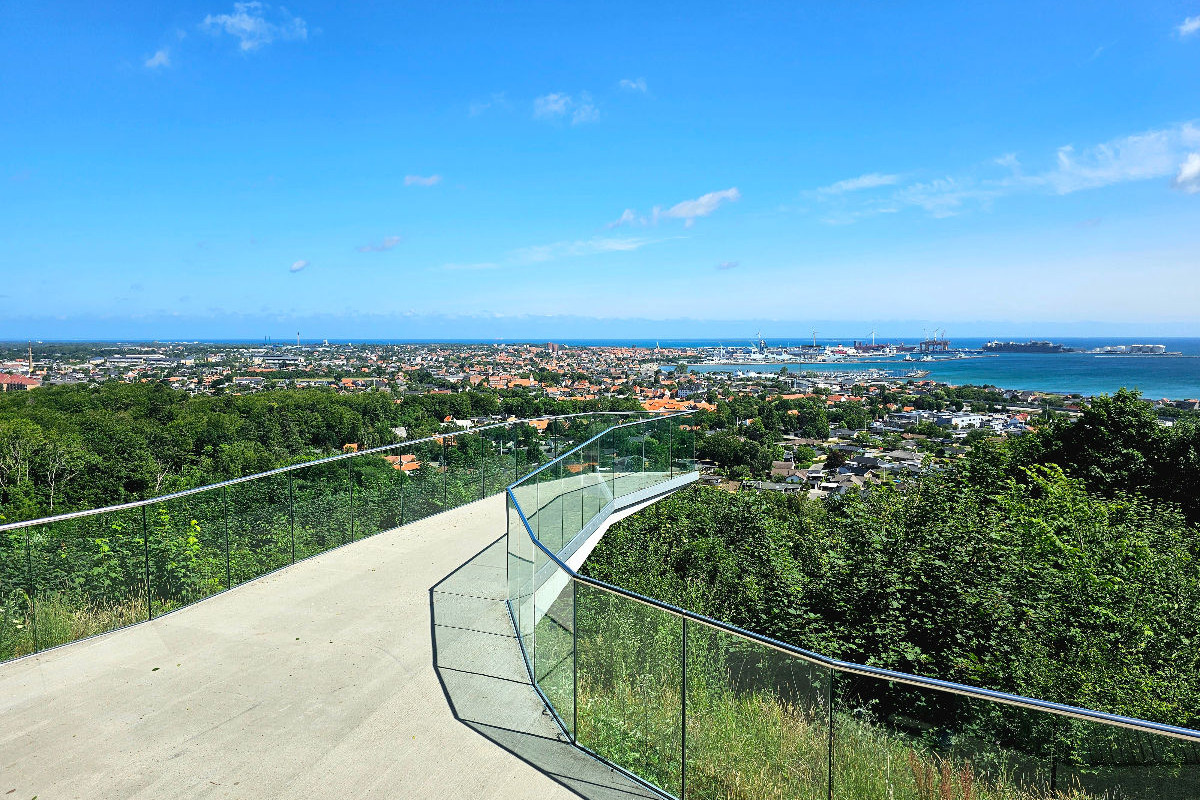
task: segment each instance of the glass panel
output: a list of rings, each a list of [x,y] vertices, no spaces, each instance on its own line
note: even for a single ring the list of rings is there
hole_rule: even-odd
[[[564,545],[574,539],[581,530],[586,520],[583,507],[583,490],[585,475],[583,466],[584,450],[577,450],[565,456],[562,469],[564,493],[563,498],[563,530]]]
[[[1179,739],[1092,722],[1069,719],[1060,719],[1052,773],[1055,788],[1060,792],[1080,794],[1087,797],[1178,800],[1200,797],[1200,753],[1196,744]]]
[[[535,548],[529,533],[521,519],[518,508],[522,511],[535,503],[537,484],[533,481],[531,485],[525,484],[514,487],[508,501],[508,528],[509,560],[508,564],[509,596],[519,635],[526,641],[532,632],[533,618],[532,602],[533,570],[533,552]]]
[[[645,479],[644,486],[650,486],[663,481],[668,477],[669,472],[668,443],[670,420],[658,419],[642,426],[645,457]]]
[[[275,475],[228,486],[226,490],[228,509],[230,574],[234,586],[292,563],[293,546],[288,485],[286,475]],[[342,486],[348,486],[347,474],[349,459],[330,464],[342,475]],[[347,501],[349,492],[345,491]]]
[[[613,468],[612,434],[606,433],[599,438],[593,446],[593,457],[595,461],[595,475],[590,493],[589,499],[585,501],[585,511],[589,519],[597,513],[614,498],[612,492],[615,478]]]
[[[538,474],[538,499],[539,505],[537,531],[538,537],[545,547],[555,554],[561,550],[563,537],[563,488],[561,476],[561,461],[549,465]]]
[[[436,440],[414,444],[404,465],[406,479],[403,486],[404,522],[408,524],[439,512],[443,506],[442,502],[445,490],[440,470],[441,446]]]
[[[637,490],[640,486],[642,467],[641,457],[642,449],[639,426],[628,426],[613,430],[612,434],[614,442],[614,496],[619,497]]]
[[[1043,797],[1052,792],[1053,774],[1051,755],[1061,718],[1051,714],[965,697],[957,694],[839,673],[834,680],[834,798],[886,797]]]
[[[682,778],[682,619],[665,611],[577,581],[575,600],[577,676],[576,710],[578,743],[676,796],[680,795]]]
[[[692,429],[694,417],[678,417],[674,421],[677,425],[673,433],[674,437],[672,451],[675,474],[690,472],[695,470],[694,459],[695,433]]]
[[[562,724],[571,736],[575,734],[574,709],[575,675],[574,654],[574,583],[566,572],[553,563],[545,581],[538,591],[536,600],[537,616],[536,630],[537,654],[535,673],[538,685],[550,703]]]
[[[688,620],[686,625],[687,677],[687,798],[700,798],[827,798],[828,791],[829,737],[828,714],[829,670],[749,639]]]
[[[340,545],[347,541],[350,534],[350,489],[346,461],[341,460],[306,467],[292,471],[292,497],[294,509],[296,559],[301,559]]]
[[[480,446],[480,436],[472,433],[461,433],[454,436],[445,438],[447,466],[447,507],[451,508],[463,505],[480,499],[482,482],[479,470]]]
[[[150,547],[150,576],[153,608],[155,617],[229,588],[224,505],[220,488],[154,504],[146,508]]]
[[[367,536],[400,527],[404,513],[403,500],[404,469],[407,465],[404,451],[398,448],[376,456],[365,456],[353,459],[355,486],[355,531],[358,536]]]
[[[40,650],[147,619],[146,551],[140,507],[74,519],[28,529],[30,569],[33,588],[32,639]]]
[[[484,478],[486,491],[489,495],[499,493],[506,486],[512,483],[511,440],[508,427],[498,427],[485,431],[485,447]]]
[[[27,535],[26,529],[0,533],[0,661],[34,652],[34,648],[28,579],[28,564],[26,547]]]

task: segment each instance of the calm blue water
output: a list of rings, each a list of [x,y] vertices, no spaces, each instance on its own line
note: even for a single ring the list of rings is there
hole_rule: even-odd
[[[1004,388],[1034,390],[1091,395],[1114,392],[1123,387],[1138,389],[1149,399],[1167,398],[1174,399],[1200,398],[1200,339],[1162,338],[1130,339],[1081,339],[1061,338],[1054,341],[1068,346],[1089,349],[1101,346],[1136,343],[1165,344],[1169,351],[1178,351],[1189,357],[1102,357],[1084,353],[1056,354],[999,354],[985,358],[913,363],[897,362],[894,368],[928,370],[930,379],[953,384],[991,384]],[[843,365],[793,365],[789,370],[838,371],[864,370],[873,368],[892,369],[891,364]],[[981,347],[986,339],[952,339],[953,347]],[[745,370],[774,371],[781,367],[746,365]],[[738,368],[701,366],[696,371],[730,370]],[[781,340],[767,340],[771,346],[788,344]],[[678,347],[685,343],[669,343]]]

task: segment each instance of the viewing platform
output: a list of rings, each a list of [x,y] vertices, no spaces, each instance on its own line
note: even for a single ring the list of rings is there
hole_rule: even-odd
[[[531,685],[505,604],[505,498],[498,494],[318,555],[163,617],[0,665],[0,792],[15,798],[402,798],[628,798],[654,795],[567,743]]]
[[[1200,798],[1200,732],[832,658],[599,580],[582,567],[611,524],[696,481],[695,428],[686,413],[634,417],[598,414],[505,422],[310,462],[125,505],[2,525],[0,645],[16,658],[0,665],[0,792],[19,798],[538,798],[722,798],[1058,800]],[[393,467],[410,455],[422,465],[413,475]]]

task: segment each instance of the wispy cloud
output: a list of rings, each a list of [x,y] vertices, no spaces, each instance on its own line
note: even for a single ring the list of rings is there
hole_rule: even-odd
[[[1002,197],[1033,193],[1065,195],[1087,190],[1174,176],[1173,186],[1189,191],[1192,184],[1189,176],[1190,153],[1200,146],[1200,128],[1190,122],[1168,128],[1143,132],[1080,148],[1073,145],[1059,146],[1044,169],[1027,171],[1016,154],[1008,153],[979,165],[967,173],[904,181],[902,177],[872,173],[816,189],[809,195],[821,201],[823,218],[829,223],[842,224],[884,213],[895,213],[905,208],[920,208],[933,217],[950,217],[976,207],[986,209]]]
[[[386,236],[379,244],[369,244],[360,246],[356,248],[358,252],[365,253],[384,252],[392,249],[401,242],[401,236]]]
[[[644,78],[640,77],[635,79],[621,79],[618,85],[621,89],[643,93],[647,93],[648,89],[647,84]]]
[[[1194,152],[1189,154],[1179,169],[1178,173],[1172,182],[1172,186],[1190,194],[1200,193],[1200,153]]]
[[[300,272],[309,266],[310,262],[307,260],[298,260],[293,263],[289,269],[289,272],[294,273]]]
[[[1181,38],[1193,35],[1200,31],[1200,15],[1185,18],[1185,19],[1176,29],[1177,33]]]
[[[735,202],[741,198],[740,192],[735,186],[728,189],[705,194],[696,199],[683,201],[662,212],[662,217],[684,219],[686,226],[691,226],[696,218],[710,215],[725,202]]]
[[[524,264],[542,263],[566,257],[576,257],[607,253],[633,251],[660,240],[642,237],[617,238],[613,237],[594,237],[587,240],[565,241],[522,248],[512,251],[509,258],[513,263]]]
[[[232,13],[212,15],[207,15],[199,27],[215,36],[224,33],[238,39],[240,49],[244,52],[256,50],[275,41],[302,41],[307,39],[308,33],[307,23],[302,18],[293,15],[282,7],[275,9],[260,0],[251,0],[247,2],[235,2]]]
[[[155,52],[154,54],[145,60],[144,65],[146,68],[153,69],[164,67],[168,67],[171,65],[169,48],[164,47]]]
[[[434,174],[429,176],[411,175],[406,175],[404,181],[404,186],[432,187],[441,182],[442,176],[438,174]]]
[[[538,120],[549,121],[569,118],[572,125],[595,121],[601,116],[599,110],[587,92],[581,92],[578,98],[566,93],[552,93],[535,98],[533,105],[533,117]]]
[[[682,201],[665,210],[656,205],[648,215],[643,215],[630,208],[625,209],[619,217],[605,226],[610,229],[628,225],[656,225],[661,218],[683,219],[686,227],[691,227],[696,218],[710,215],[721,205],[726,202],[735,202],[741,198],[740,192],[735,186],[725,190],[707,193],[695,199]]]
[[[815,190],[819,193],[826,194],[837,194],[892,185],[900,181],[901,176],[893,174],[869,173],[857,177],[843,180]]]
[[[716,265],[716,270],[721,271],[728,271],[737,268],[741,263],[737,261],[723,261]]]
[[[640,217],[633,209],[626,208],[617,219],[607,224],[606,227],[610,229],[620,227],[624,225],[641,224],[646,224],[648,220],[644,217]]]
[[[551,93],[534,99],[533,116],[538,119],[552,119],[564,115],[570,107],[571,99],[569,95],[561,93]]]
[[[468,110],[469,115],[473,117],[480,115],[492,108],[508,108],[509,104],[507,100],[505,92],[494,92],[485,100],[472,101],[469,105]]]

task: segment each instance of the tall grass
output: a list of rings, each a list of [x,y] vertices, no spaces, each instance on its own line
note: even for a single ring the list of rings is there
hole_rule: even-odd
[[[707,800],[825,799],[828,791],[829,733],[826,720],[766,693],[715,690],[711,688],[688,691],[686,797]],[[833,797],[848,800],[1085,800],[1120,795],[1092,794],[1075,785],[1051,791],[1046,785],[1029,785],[1012,773],[982,774],[971,761],[942,755],[893,732],[862,721],[849,714],[835,714]],[[597,753],[657,785],[678,795],[682,754],[680,747],[681,701],[679,689],[654,684],[642,676],[620,686],[601,686],[589,680],[580,681],[578,695],[578,741]]]
[[[48,592],[39,594],[33,604],[23,592],[14,592],[4,598],[5,604],[0,612],[0,661],[25,655],[145,620],[147,615],[145,598],[134,597],[112,602],[100,602],[66,592]]]

